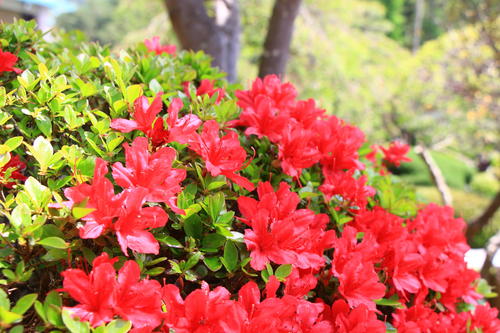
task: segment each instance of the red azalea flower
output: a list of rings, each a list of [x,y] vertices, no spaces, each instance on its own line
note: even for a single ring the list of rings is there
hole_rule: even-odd
[[[134,103],[134,107],[135,111],[133,115],[134,120],[122,119],[113,119],[110,127],[121,132],[126,133],[136,130],[142,131],[147,136],[152,139],[153,146],[157,146],[174,141],[185,144],[191,141],[197,129],[200,125],[201,121],[197,116],[190,114],[179,119],[178,114],[183,105],[182,100],[178,98],[173,99],[168,109],[167,128],[165,126],[163,118],[156,116],[162,111],[162,102],[161,97],[162,93],[158,93],[150,106],[147,97],[143,96],[139,97]]]
[[[357,215],[351,225],[361,232],[368,233],[374,238],[377,244],[376,249],[380,258],[383,258],[388,250],[392,248],[398,248],[393,244],[398,244],[404,242],[409,242],[408,237],[408,230],[403,226],[404,220],[397,216],[388,212],[381,207],[376,206],[371,210],[364,210]]]
[[[290,274],[286,279],[285,284],[284,294],[293,296],[298,297],[305,297],[310,291],[316,287],[317,283],[317,278],[312,274],[312,270],[303,270],[294,268]]]
[[[264,136],[268,137],[271,142],[279,142],[281,139],[283,130],[289,122],[290,117],[287,114],[281,113],[270,98],[266,96],[257,96],[253,105],[243,110],[240,115],[239,119],[229,122],[230,126],[243,126],[247,127],[244,133],[248,136],[253,134],[261,138]]]
[[[282,83],[278,76],[274,75],[267,75],[264,79],[258,78],[254,81],[250,90],[245,91],[241,90],[236,92],[235,94],[238,99],[238,105],[245,110],[248,108],[255,108],[257,99],[261,96],[265,96],[272,100],[273,106],[281,110],[286,109],[291,106],[294,105],[297,92],[294,86],[290,83]]]
[[[316,214],[312,211],[307,209],[295,209],[299,201],[298,194],[291,192],[287,184],[282,182],[278,191],[274,192],[270,183],[260,183],[258,187],[259,201],[245,197],[239,197],[238,202],[239,208],[244,216],[242,220],[253,228],[245,230],[245,242],[252,258],[251,265],[255,270],[262,270],[268,262],[272,262],[280,264],[291,264],[299,268],[306,269],[310,268],[317,269],[324,266],[323,251],[333,245],[334,231],[325,231],[329,218],[324,214]]]
[[[140,280],[140,269],[138,264],[134,261],[129,260],[124,263],[123,267],[119,270],[115,289],[114,306],[114,312],[125,320],[131,321],[134,328],[154,328],[160,325],[163,319],[164,314],[162,311],[162,299],[161,301],[162,289],[160,283],[154,280],[144,279]]]
[[[238,185],[250,191],[254,190],[254,185],[246,178],[235,173],[240,171],[246,159],[246,152],[241,146],[237,133],[233,131],[228,131],[228,133],[221,138],[219,135],[219,125],[214,119],[204,122],[202,134],[197,136],[190,144],[190,148],[202,157],[205,162],[207,170],[214,176],[223,175],[230,179]]]
[[[151,39],[145,39],[144,42],[149,52],[154,52],[158,55],[165,53],[173,55],[175,55],[176,51],[176,46],[174,45],[161,45],[160,42],[160,38],[159,36],[155,36]]]
[[[126,320],[131,321],[134,328],[154,328],[161,324],[163,318],[161,296],[161,286],[157,281],[145,279],[140,281],[140,270],[138,264],[134,261],[127,261],[120,270],[117,275],[113,265],[119,258],[110,259],[106,252],[93,260],[93,269],[88,275],[80,269],[68,269],[61,273],[64,279],[62,291],[68,292],[71,297],[80,303],[73,307],[66,307],[73,315],[83,321],[87,321],[94,327],[110,322],[117,315]]]
[[[159,250],[159,243],[147,229],[163,227],[168,222],[168,214],[160,207],[142,207],[148,194],[147,188],[135,188],[135,189],[124,191],[125,199],[118,216],[118,219],[114,222],[113,227],[122,251],[127,256],[127,248],[140,253],[149,253],[158,254]]]
[[[279,283],[274,276],[270,276],[269,281],[266,285],[266,298],[261,303],[259,287],[253,282],[249,282],[242,287],[239,292],[238,303],[242,305],[246,311],[248,324],[245,330],[236,332],[252,333],[253,332],[276,333],[301,332],[306,333],[333,333],[332,327],[330,322],[324,319],[321,315],[325,308],[324,304],[320,303],[313,303],[297,297],[286,295],[280,299],[276,295],[276,291],[279,287]]]
[[[113,264],[117,259],[110,260],[107,254],[103,253],[93,261],[93,266],[92,271],[88,275],[83,271],[79,269],[68,269],[61,273],[64,279],[62,291],[68,292],[70,296],[80,304],[73,307],[65,307],[75,316],[79,318],[83,321],[88,321],[94,327],[104,324],[112,320],[114,316],[113,308],[114,304],[113,296],[116,285],[116,273]]]
[[[346,226],[341,237],[335,240],[333,248],[335,249],[332,264],[332,272],[334,276],[338,278],[340,283],[339,290],[340,294],[345,298],[351,307],[355,307],[361,304],[365,305],[371,310],[375,310],[375,305],[374,300],[381,298],[385,295],[385,286],[379,282],[378,277],[374,269],[374,265],[379,259],[377,253],[372,249],[376,248],[375,241],[369,232],[364,234],[362,242],[358,243],[357,236],[357,230],[350,226]]]
[[[147,96],[141,96],[136,99],[134,103],[134,107],[133,120],[121,119],[113,119],[111,123],[111,128],[118,130],[123,133],[127,133],[133,130],[137,130],[141,131],[150,137],[153,130],[153,125],[158,119],[156,116],[161,112],[163,104],[161,98],[163,93],[158,93],[150,105]]]
[[[264,210],[268,212],[270,216],[273,220],[277,220],[284,219],[293,213],[300,201],[300,199],[297,193],[290,191],[290,187],[286,182],[281,182],[277,191],[276,192],[269,182],[262,182],[258,184],[257,190],[259,201],[248,197],[242,196],[238,198],[238,203],[239,209],[244,218],[240,219],[250,226],[253,219],[257,217],[258,211]]]
[[[183,302],[178,289],[174,286],[168,285],[164,287],[164,301],[167,306],[166,324],[165,330],[173,329],[177,333],[205,333],[228,332],[234,333],[245,332],[244,327],[247,320],[247,315],[243,307],[234,301],[229,299],[230,294],[224,287],[217,287],[211,292],[207,283],[203,282],[202,288],[194,291],[189,294]]]
[[[399,167],[402,162],[408,162],[413,161],[405,155],[410,151],[410,146],[398,141],[393,141],[388,148],[380,147],[384,155],[384,161],[397,167]]]
[[[97,158],[92,184],[81,184],[64,190],[64,194],[71,200],[67,203],[71,207],[86,200],[86,208],[94,209],[91,213],[82,218],[86,223],[80,230],[80,238],[96,238],[108,230],[116,232],[119,244],[124,254],[127,255],[127,247],[140,253],[158,253],[159,244],[148,230],[164,226],[169,217],[161,207],[142,207],[148,196],[155,198],[156,193],[150,193],[147,187],[136,186],[115,195],[113,184],[105,177],[108,171],[106,162]],[[118,180],[125,185],[134,185],[133,181],[139,181],[133,171],[122,168]]]
[[[291,107],[287,110],[290,117],[295,120],[305,128],[314,130],[313,126],[316,121],[323,118],[326,110],[317,108],[316,103],[314,99],[309,99],[307,100],[301,100],[297,101],[295,105]]]
[[[373,311],[377,308],[373,300],[379,299],[384,297],[386,289],[385,285],[380,282],[377,275],[374,270],[373,266],[369,262],[365,262],[360,255],[351,256],[351,260],[346,263],[343,268],[341,273],[337,276],[340,282],[339,291],[341,295],[345,298],[351,307],[356,307],[363,304],[369,309]]]
[[[11,189],[16,184],[16,180],[23,182],[28,178],[20,172],[27,167],[20,159],[18,155],[11,155],[10,159],[4,166],[0,167],[0,187],[5,187]]]
[[[151,154],[148,151],[148,143],[146,138],[142,137],[138,137],[133,141],[132,146],[124,144],[126,159],[126,167],[119,162],[115,163],[112,168],[113,170],[112,174],[117,184],[124,188],[144,188],[148,190],[145,200],[151,202],[165,202],[175,212],[179,214],[184,214],[184,211],[178,208],[176,204],[176,194],[182,190],[180,184],[186,177],[186,170],[172,168],[171,166],[176,156],[176,151],[168,147],[164,147]]]
[[[368,198],[374,196],[376,192],[374,188],[366,185],[367,177],[365,174],[357,179],[353,177],[354,170],[346,172],[340,171],[332,172],[325,168],[323,172],[325,179],[324,183],[319,188],[320,191],[324,193],[327,200],[329,200],[334,196],[340,196],[342,199],[342,204],[351,209],[359,210],[363,210],[366,206],[368,202]]]
[[[315,135],[314,131],[305,129],[300,125],[290,125],[283,130],[281,139],[279,142],[279,152],[278,157],[281,162],[281,166],[284,172],[291,177],[298,178],[304,168],[308,168],[314,165],[321,159],[321,155],[317,148],[313,139]]]
[[[496,333],[500,332],[500,320],[498,320],[498,315],[499,311],[495,308],[491,308],[487,302],[486,304],[477,306],[474,311],[474,313],[472,316],[472,320],[470,329],[473,331],[476,329],[483,333]]]
[[[107,163],[98,157],[95,162],[94,176],[91,184],[83,183],[74,187],[66,188],[64,191],[65,196],[69,199],[68,206],[72,207],[87,200],[86,207],[94,209],[91,213],[82,218],[86,223],[80,230],[80,237],[86,239],[90,238],[93,239],[99,237],[102,233],[111,228],[114,219],[118,216],[124,200],[124,196],[120,194],[115,195],[113,184],[105,177],[108,172]]]
[[[340,333],[364,333],[368,332],[373,333],[386,333],[386,327],[384,322],[378,320],[376,314],[363,304],[351,310],[348,304],[343,300],[337,300],[332,304],[331,311],[332,322],[335,332]]]
[[[365,166],[358,160],[359,156],[358,151],[364,142],[365,138],[364,133],[356,127],[345,123],[335,116],[330,116],[326,118],[315,122],[314,129],[317,134],[316,138],[317,142],[317,146],[322,155],[321,163],[324,169],[332,171],[341,171],[355,169],[362,170]]]
[[[19,58],[15,55],[9,52],[5,51],[5,52],[0,49],[0,73],[12,71],[18,74],[22,73],[22,70],[12,66],[14,66],[18,59]]]
[[[214,88],[214,80],[202,79],[200,83],[200,85],[197,89],[196,94],[198,96],[202,96],[206,94],[210,97],[211,97],[216,93],[217,93],[217,97],[216,104],[219,104],[222,99],[225,95],[225,91],[224,88]]]

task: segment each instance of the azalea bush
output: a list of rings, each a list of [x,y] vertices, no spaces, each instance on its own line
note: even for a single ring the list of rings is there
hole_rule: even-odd
[[[388,170],[406,162],[409,147],[398,141],[384,146],[369,146],[362,131],[320,108],[313,100],[298,100],[295,86],[274,76],[257,79],[247,87],[229,86],[203,53],[178,52],[155,37],[129,50],[114,53],[98,44],[81,42],[76,35],[60,35],[48,44],[30,22],[0,26],[0,184],[1,194],[0,253],[0,330],[15,332],[304,332],[499,332],[498,310],[490,308],[484,298],[494,294],[477,272],[467,269],[463,255],[468,249],[463,233],[466,224],[450,208],[418,203],[412,190],[392,177]]]

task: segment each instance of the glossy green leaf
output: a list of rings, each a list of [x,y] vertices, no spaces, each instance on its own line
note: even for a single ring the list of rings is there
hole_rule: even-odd
[[[38,242],[38,244],[43,246],[50,247],[58,249],[66,249],[68,246],[68,244],[62,239],[58,237],[48,237],[44,239],[43,239]]]
[[[27,294],[20,298],[12,309],[12,312],[16,313],[20,315],[24,314],[33,304],[37,298],[37,294],[33,293],[34,294]]]

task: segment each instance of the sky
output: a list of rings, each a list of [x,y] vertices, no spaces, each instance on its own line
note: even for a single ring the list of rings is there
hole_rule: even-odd
[[[22,2],[31,4],[35,4],[45,6],[52,9],[53,13],[56,15],[66,12],[70,11],[74,11],[77,7],[77,5],[74,1],[62,0],[19,0]]]

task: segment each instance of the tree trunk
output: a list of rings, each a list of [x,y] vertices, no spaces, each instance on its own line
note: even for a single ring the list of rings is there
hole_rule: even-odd
[[[260,63],[259,70],[259,77],[263,77],[269,74],[276,74],[282,76],[285,72],[286,64],[288,59],[294,24],[295,19],[299,11],[301,0],[276,0],[269,23],[268,30]]]
[[[213,65],[227,73],[228,82],[236,82],[236,63],[238,58],[240,46],[239,42],[240,26],[240,22],[238,0],[214,0],[214,7],[215,17],[210,17],[203,0],[165,0],[166,7],[175,32],[183,49],[197,51],[201,50],[213,57]]]
[[[493,217],[500,206],[500,190],[481,215],[468,225],[466,233],[467,240],[470,245],[473,239],[484,227],[488,225],[489,222]]]
[[[423,23],[425,11],[425,0],[416,0],[415,5],[414,30],[413,28],[412,52],[415,53],[418,49],[420,47],[422,32]]]

